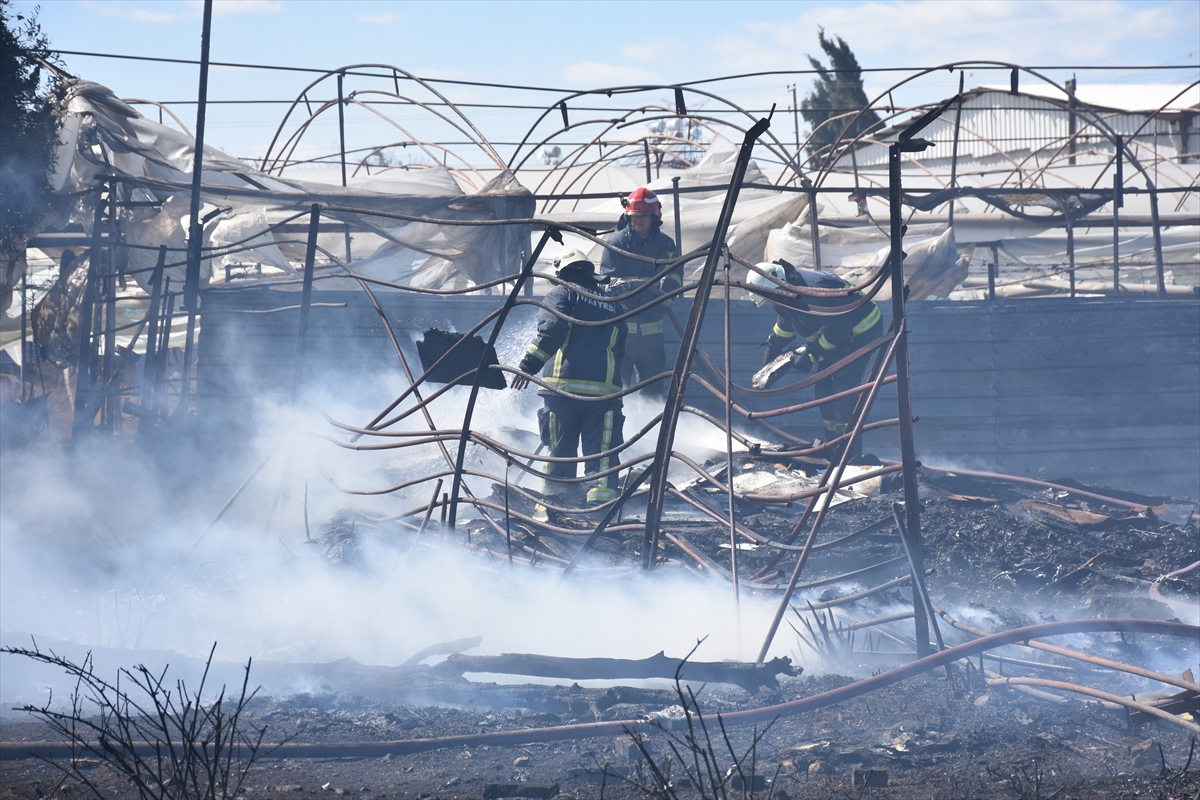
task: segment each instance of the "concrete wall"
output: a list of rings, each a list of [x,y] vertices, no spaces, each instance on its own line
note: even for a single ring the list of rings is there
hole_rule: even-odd
[[[1046,479],[1067,478],[1140,492],[1200,498],[1200,305],[1192,301],[1044,299],[1001,302],[912,303],[908,311],[918,457],[928,463],[1000,471]],[[299,303],[299,293],[251,291],[205,294],[200,342],[198,403],[202,417],[212,421],[244,418],[252,397],[286,398],[292,381],[298,312],[245,313]],[[377,314],[361,292],[317,292],[314,301],[347,305],[312,309],[305,375],[327,382],[364,381],[398,363]],[[443,298],[380,291],[378,297],[416,373],[420,371],[412,336],[432,325],[463,331],[503,302],[499,297]],[[774,315],[742,301],[732,304],[734,382],[746,386],[762,362],[764,342]],[[524,348],[536,308],[518,307],[510,320],[514,334],[500,338],[501,361],[514,364]],[[713,303],[706,317],[700,345],[723,364],[723,304]],[[866,449],[885,457],[897,455],[895,428],[869,433]],[[785,426],[816,436],[820,417],[815,410],[785,417]],[[881,391],[872,418],[895,417],[895,391]],[[709,393],[692,385],[687,402],[718,412],[721,407]],[[677,300],[673,309],[685,323],[690,303]],[[742,400],[748,407],[768,408],[783,401]],[[678,339],[668,324],[668,351],[673,354]],[[808,390],[785,400],[791,404],[812,398]]]

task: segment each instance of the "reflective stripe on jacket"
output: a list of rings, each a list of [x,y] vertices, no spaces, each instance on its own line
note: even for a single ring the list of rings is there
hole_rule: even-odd
[[[861,292],[853,292],[848,297],[800,296],[790,301],[777,301],[773,303],[777,312],[777,320],[771,337],[789,339],[799,335],[828,353],[873,329],[881,320],[880,310],[874,302],[868,301],[852,311],[834,316],[823,316],[807,313],[803,307],[835,307],[847,305],[862,296]],[[851,285],[833,272],[798,269],[799,281],[788,281],[794,285],[816,288],[847,288]]]
[[[537,335],[521,361],[520,370],[533,375],[544,369],[543,380],[565,392],[578,395],[601,396],[620,391],[620,363],[624,353],[626,326],[622,323],[594,326],[577,325],[543,309],[537,320]],[[599,322],[615,318],[624,311],[616,301],[603,301],[583,296],[566,284],[555,287],[545,298],[545,304],[566,316],[591,322]],[[592,281],[579,284],[580,288],[592,294],[602,295],[605,291]]]

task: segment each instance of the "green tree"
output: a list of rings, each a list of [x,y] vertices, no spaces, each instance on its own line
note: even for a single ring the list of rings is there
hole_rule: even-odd
[[[881,118],[873,111],[868,111],[860,116],[852,126],[853,113],[868,106],[868,101],[863,88],[861,67],[849,46],[841,37],[826,38],[822,27],[818,34],[819,44],[829,60],[828,68],[812,56],[807,58],[818,74],[811,91],[801,102],[801,114],[815,132],[807,145],[808,155],[819,163],[832,155],[831,147],[844,133],[846,139],[851,139],[878,124]],[[817,130],[819,126],[831,117],[842,117]]]
[[[15,14],[9,0],[0,0],[0,255],[23,251],[25,239],[48,208],[51,195],[48,177],[54,166],[59,120],[55,95],[59,83],[52,71],[43,69],[43,63],[55,63],[55,58],[37,22],[37,7],[31,15]]]

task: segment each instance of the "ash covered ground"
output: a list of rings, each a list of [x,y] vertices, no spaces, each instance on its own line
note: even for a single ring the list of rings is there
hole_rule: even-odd
[[[729,742],[747,773],[751,764],[770,781],[755,797],[1006,798],[1194,798],[1200,796],[1200,756],[1188,731],[1160,722],[1134,725],[1126,711],[1066,693],[1058,703],[987,683],[976,666],[931,672],[817,711],[780,718],[767,728],[730,727]],[[1200,623],[1200,573],[1162,577],[1196,562],[1200,532],[1192,504],[1092,489],[1149,508],[1143,511],[1105,504],[1070,493],[923,470],[921,519],[931,600],[955,619],[990,632],[1053,620],[1120,617]],[[679,704],[670,680],[532,683],[523,678],[480,675],[404,683],[365,668],[298,692],[265,692],[250,703],[246,722],[267,727],[266,739],[316,743],[394,741],[642,718]],[[637,797],[646,793],[632,784],[674,761],[674,790],[681,796],[699,796],[685,783],[667,731],[651,731],[640,749],[627,734],[507,746],[477,744],[408,755],[363,758],[262,760],[251,772],[243,792],[246,798],[333,794],[404,798],[474,798],[493,796]],[[908,620],[847,631],[846,626],[913,608],[908,584],[817,612],[807,608],[905,575],[908,568],[895,526],[885,524],[902,492],[885,481],[879,492],[833,507],[816,541],[821,545],[876,526],[834,547],[815,551],[800,581],[803,586],[776,639],[805,672],[752,692],[727,684],[690,685],[703,712],[721,714],[782,703],[840,687],[911,660],[912,623]],[[1179,691],[1154,681],[1012,645],[981,662],[988,673],[1056,679],[1145,700]],[[294,559],[324,565],[338,580],[351,581],[383,554],[409,551],[413,539],[381,535],[378,525],[341,518]],[[1137,634],[1062,637],[1054,643],[1177,676],[1200,665],[1200,641]],[[40,761],[4,761],[2,798],[81,797],[87,792]],[[555,554],[570,556],[580,539],[514,525],[518,570],[562,571]],[[663,527],[720,566],[729,563],[728,531],[674,505]],[[598,544],[590,580],[622,581],[621,566],[636,573],[641,537],[617,533]],[[732,605],[732,587],[668,541],[662,573],[693,572],[704,591]],[[507,540],[475,522],[469,544],[481,570],[507,571]],[[739,508],[741,521],[772,540],[786,537],[795,521],[795,510]],[[45,740],[47,728],[26,716],[5,712],[4,742]],[[767,567],[772,548],[739,549],[742,576],[765,572],[762,583],[780,583]],[[443,535],[434,526],[423,535],[422,551],[465,547],[465,534]],[[98,785],[119,796],[132,792],[98,765],[83,764]],[[746,589],[743,604],[765,608],[777,602],[778,590]],[[974,638],[940,619],[940,629],[948,646]],[[718,737],[713,747],[722,771],[736,761]],[[642,641],[646,622],[633,613],[622,624]],[[852,578],[823,584],[823,580],[870,567]],[[741,632],[746,639],[761,635],[757,623]]]

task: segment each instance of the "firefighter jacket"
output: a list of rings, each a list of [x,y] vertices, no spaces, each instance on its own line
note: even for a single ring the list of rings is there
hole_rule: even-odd
[[[536,337],[519,365],[520,370],[533,375],[544,368],[543,380],[564,392],[577,395],[602,396],[620,391],[621,374],[620,367],[624,352],[626,326],[622,323],[594,326],[579,325],[543,309],[538,316]],[[564,316],[591,322],[613,319],[625,311],[615,300],[597,300],[574,291],[570,283],[555,287],[546,297],[544,303]],[[592,278],[578,281],[579,288],[595,295],[605,295],[605,291]],[[553,394],[543,389],[540,394]]]
[[[600,271],[603,276],[628,281],[647,282],[660,278],[658,288],[662,291],[670,291],[681,286],[681,266],[665,275],[661,274],[664,268],[605,249],[600,262]],[[626,224],[609,237],[608,243],[622,250],[653,259],[672,259],[678,255],[675,243],[656,226],[648,238],[643,240]],[[630,332],[648,335],[662,332],[663,305],[656,305],[630,319],[628,325]],[[641,306],[652,300],[652,296],[646,291],[629,299],[626,304],[632,307]]]
[[[768,341],[768,362],[786,349],[801,344],[795,340],[798,336],[808,343],[813,353],[829,355],[876,327],[881,322],[881,315],[876,303],[869,301],[849,312],[833,316],[820,316],[805,312],[808,307],[834,307],[843,306],[862,296],[861,292],[854,292],[848,297],[798,296],[788,300],[770,298],[777,313],[777,321]],[[833,272],[789,268],[787,280],[790,285],[815,288],[848,288],[849,284]]]

